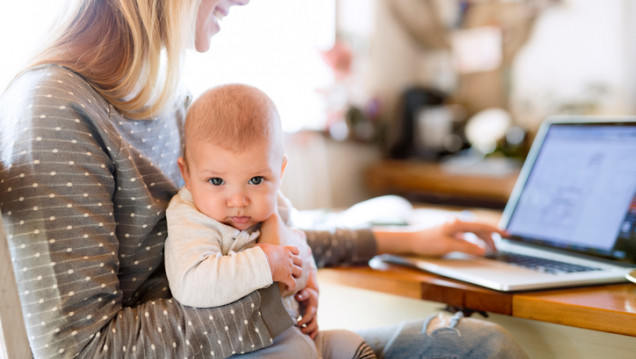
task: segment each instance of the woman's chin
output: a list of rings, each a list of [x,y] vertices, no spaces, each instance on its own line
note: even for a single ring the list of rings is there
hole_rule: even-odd
[[[200,53],[204,53],[208,51],[210,48],[211,38],[215,35],[220,32],[220,26],[219,28],[217,24],[214,28],[209,30],[207,36],[206,36],[202,38],[198,37],[195,41],[195,50]]]

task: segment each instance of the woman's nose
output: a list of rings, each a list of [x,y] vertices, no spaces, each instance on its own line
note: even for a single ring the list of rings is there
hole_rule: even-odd
[[[231,2],[232,4],[241,6],[246,5],[251,1],[249,0],[231,0]]]

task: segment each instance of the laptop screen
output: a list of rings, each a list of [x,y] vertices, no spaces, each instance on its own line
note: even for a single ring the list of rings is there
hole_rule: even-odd
[[[506,230],[512,234],[512,239],[528,243],[547,245],[571,251],[636,263],[636,120],[609,122],[605,121],[591,122],[549,122],[545,124],[530,152],[520,176],[519,181],[504,214],[507,221]]]

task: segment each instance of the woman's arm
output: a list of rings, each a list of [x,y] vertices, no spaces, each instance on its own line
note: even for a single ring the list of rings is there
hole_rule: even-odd
[[[454,220],[441,225],[420,230],[414,229],[374,229],[378,253],[414,254],[432,256],[443,255],[455,251],[463,252],[475,255],[483,255],[490,251],[496,250],[492,237],[494,233],[505,236],[505,232],[495,227],[485,223]],[[480,242],[469,241],[464,238],[466,233],[473,233]]]
[[[112,107],[104,103],[80,77],[57,66],[49,66],[23,74],[0,98],[0,202],[31,348],[35,357],[121,357],[127,354],[139,357],[183,357],[212,356],[222,357],[271,345],[271,339],[293,324],[283,308],[277,288],[273,287],[253,293],[235,303],[215,309],[198,309],[184,306],[171,299],[163,269],[162,254],[166,230],[164,211],[171,194],[177,192],[174,180],[179,177],[175,162],[181,145],[174,143],[178,125],[158,119],[150,121],[130,121],[120,117]]]
[[[492,237],[494,233],[505,236],[505,232],[488,224],[477,222],[467,222],[456,220],[442,225],[423,229],[388,229],[384,228],[362,229],[335,229],[328,231],[306,230],[307,239],[319,267],[366,263],[370,259],[377,254],[387,253],[437,256],[455,251],[459,251],[476,255],[483,255],[490,251],[496,250]],[[473,234],[479,242],[466,240],[465,235],[469,233]]]
[[[353,229],[338,228],[331,230],[309,230],[305,231],[306,237],[316,263],[319,268],[346,265],[352,265],[365,263],[378,253],[377,244],[374,234],[370,229]]]

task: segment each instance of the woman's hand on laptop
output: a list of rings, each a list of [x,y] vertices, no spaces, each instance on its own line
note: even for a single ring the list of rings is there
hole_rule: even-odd
[[[494,233],[506,237],[506,232],[486,223],[456,220],[437,226],[419,230],[409,229],[398,230],[379,228],[374,230],[378,247],[378,253],[409,254],[428,256],[440,256],[452,252],[462,252],[482,256],[496,251],[493,239]]]

